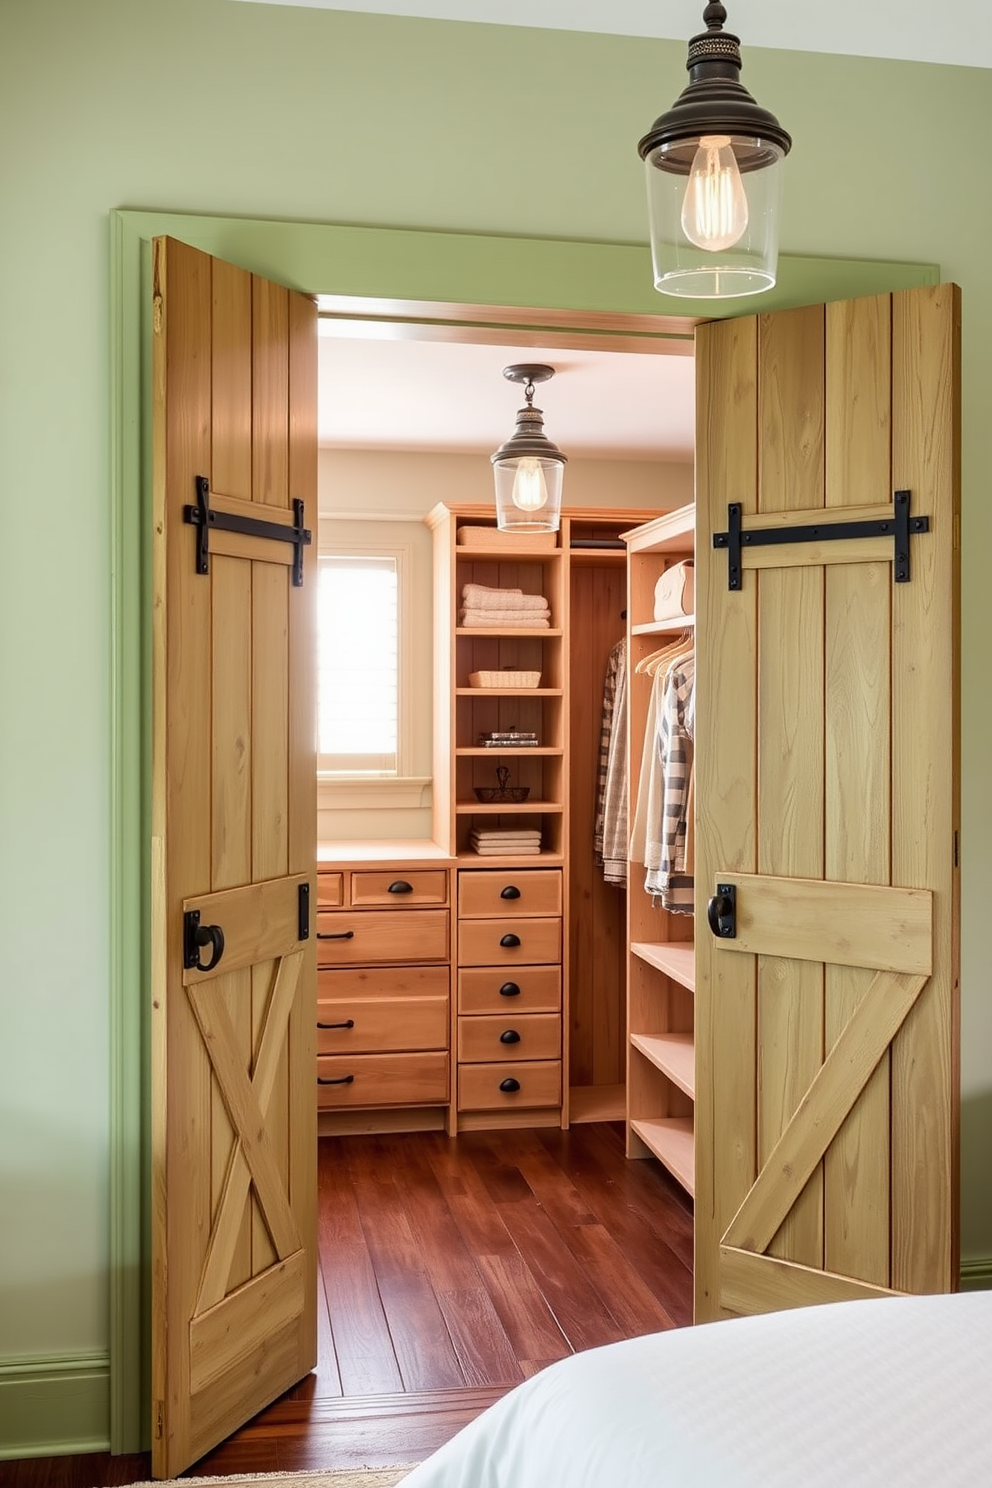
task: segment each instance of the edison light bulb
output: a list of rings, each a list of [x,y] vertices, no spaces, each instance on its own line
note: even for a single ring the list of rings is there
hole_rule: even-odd
[[[693,161],[682,209],[681,222],[685,236],[698,248],[714,252],[722,251],[734,245],[742,238],[748,227],[748,203],[729,135],[702,136]]]
[[[540,510],[548,503],[548,492],[541,461],[533,457],[522,457],[519,462],[514,478],[512,493],[513,504],[520,509],[529,512]]]

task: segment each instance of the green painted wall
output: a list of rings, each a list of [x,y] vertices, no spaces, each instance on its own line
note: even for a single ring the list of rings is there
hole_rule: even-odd
[[[66,1358],[99,1358],[108,1347],[109,1215],[111,593],[109,211],[118,207],[643,245],[645,211],[635,140],[682,84],[683,45],[196,0],[35,0],[0,4],[0,336],[0,944],[0,1377]],[[794,132],[781,245],[788,254],[932,262],[964,288],[964,550],[963,1233],[965,1257],[992,1256],[992,1009],[982,940],[983,898],[992,880],[992,700],[984,649],[992,618],[992,590],[978,564],[992,537],[985,438],[992,387],[992,287],[987,269],[992,194],[968,147],[992,136],[992,72],[745,50],[745,80]],[[573,260],[549,248],[550,278],[520,285],[510,243],[505,274],[524,300],[549,299]],[[370,268],[402,279],[403,263]],[[630,298],[644,308],[640,280]]]

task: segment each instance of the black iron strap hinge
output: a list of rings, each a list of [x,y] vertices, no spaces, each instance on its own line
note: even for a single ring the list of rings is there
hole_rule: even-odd
[[[209,501],[210,491],[209,480],[202,476],[196,476],[196,504],[183,506],[183,522],[198,527],[196,553],[196,573],[209,575],[209,532],[210,528],[294,544],[294,557],[292,567],[292,582],[297,588],[303,585],[303,547],[311,544],[312,532],[304,526],[304,501],[298,498],[292,501],[294,520],[292,525],[268,521],[262,518],[226,513],[212,509]]]
[[[738,503],[728,504],[728,531],[713,534],[713,547],[728,549],[728,589],[741,590],[743,581],[742,548],[785,544],[835,541],[852,538],[892,536],[894,543],[894,583],[910,582],[910,535],[930,531],[929,516],[910,516],[910,490],[901,490],[894,493],[892,518],[841,522],[813,522],[801,525],[744,530],[742,524],[742,505]]]

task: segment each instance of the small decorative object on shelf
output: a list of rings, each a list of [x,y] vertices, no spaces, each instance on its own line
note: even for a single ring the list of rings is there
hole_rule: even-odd
[[[539,743],[538,735],[533,732],[511,729],[502,732],[492,731],[480,733],[479,738],[479,744],[485,747],[499,749],[508,748],[537,747]]]
[[[539,688],[542,672],[507,667],[499,670],[483,670],[470,673],[468,678],[470,686],[474,688]]]
[[[490,828],[477,827],[472,830],[470,842],[474,851],[481,856],[524,856],[541,854],[542,834],[538,829]]]
[[[479,801],[487,804],[498,803],[518,804],[526,800],[530,792],[530,786],[509,786],[509,767],[501,766],[496,769],[497,786],[474,787],[474,793]]]

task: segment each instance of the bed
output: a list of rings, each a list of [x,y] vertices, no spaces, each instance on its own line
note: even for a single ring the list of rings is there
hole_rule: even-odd
[[[404,1479],[403,1488],[663,1488],[896,1488],[991,1488],[992,1474],[992,1291],[945,1296],[859,1300],[657,1333],[570,1356],[516,1387]]]

